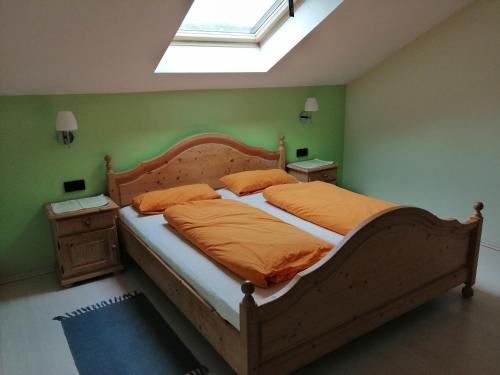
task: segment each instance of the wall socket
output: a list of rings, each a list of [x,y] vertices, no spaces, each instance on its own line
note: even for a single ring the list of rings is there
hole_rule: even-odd
[[[85,190],[85,182],[82,178],[81,180],[77,180],[69,181],[64,182],[64,190],[65,192],[69,192]]]
[[[308,148],[301,148],[296,150],[296,155],[297,157],[301,157],[308,156]]]

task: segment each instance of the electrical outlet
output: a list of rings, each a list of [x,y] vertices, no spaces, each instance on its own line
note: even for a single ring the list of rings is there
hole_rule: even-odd
[[[65,192],[69,192],[85,190],[85,182],[82,178],[81,180],[77,180],[69,181],[64,182],[64,190]]]
[[[308,148],[301,148],[296,150],[296,155],[297,157],[301,157],[308,156]]]

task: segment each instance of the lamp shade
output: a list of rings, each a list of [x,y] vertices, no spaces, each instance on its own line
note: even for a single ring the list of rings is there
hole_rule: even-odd
[[[74,115],[71,111],[60,111],[57,113],[56,124],[56,130],[61,131],[70,131],[77,130],[78,127],[77,122]]]
[[[319,110],[319,105],[316,98],[314,97],[310,97],[306,99],[304,110],[307,112],[314,112]]]

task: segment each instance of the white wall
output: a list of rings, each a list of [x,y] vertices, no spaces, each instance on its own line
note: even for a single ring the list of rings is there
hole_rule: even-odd
[[[485,203],[485,223],[483,240],[500,244],[500,0],[481,0],[473,3],[402,49],[348,86],[346,116],[344,170],[344,185],[368,194],[401,203],[421,206],[443,217],[467,218],[472,212],[472,203],[480,200]]]

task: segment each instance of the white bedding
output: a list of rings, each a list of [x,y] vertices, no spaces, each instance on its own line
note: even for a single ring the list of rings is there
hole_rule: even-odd
[[[186,281],[225,319],[239,330],[239,305],[243,296],[241,289],[242,279],[217,264],[179,236],[169,227],[162,214],[144,216],[139,214],[134,208],[128,206],[120,209],[120,218],[153,250]],[[342,240],[343,236],[303,220],[267,203],[261,193],[240,197],[225,189],[217,190],[223,198],[238,200],[263,210],[320,238],[336,245]],[[285,282],[267,289],[257,288],[254,295],[257,304],[261,304],[265,300],[272,299],[273,295],[292,281]]]

